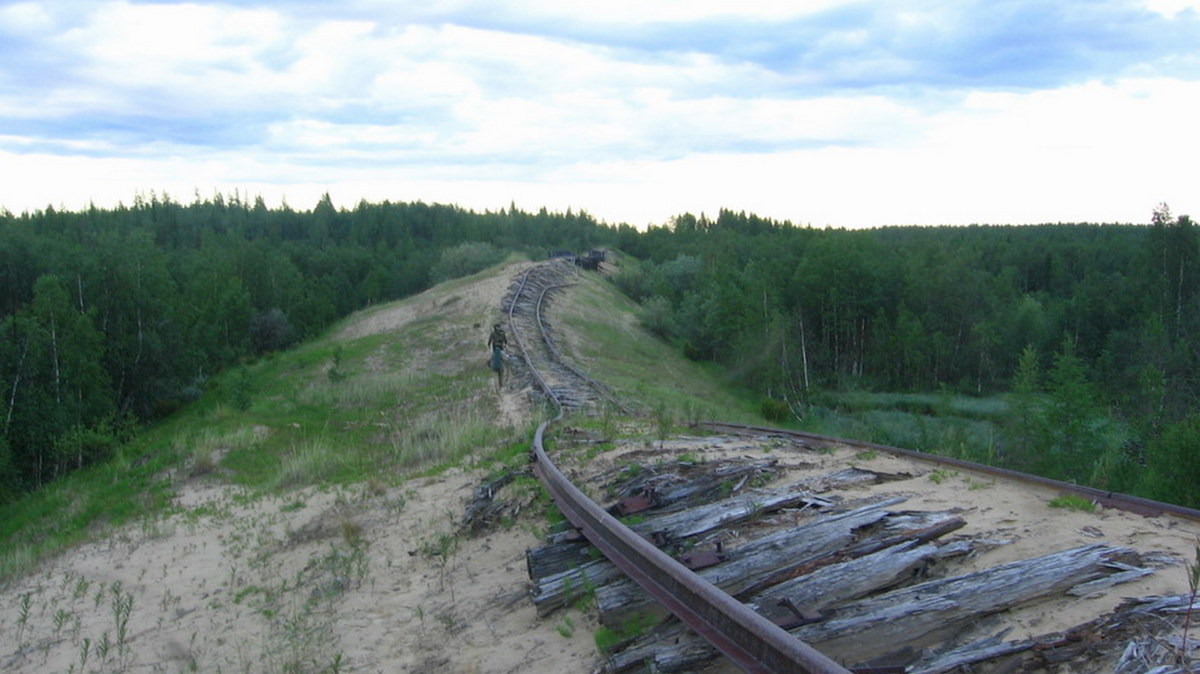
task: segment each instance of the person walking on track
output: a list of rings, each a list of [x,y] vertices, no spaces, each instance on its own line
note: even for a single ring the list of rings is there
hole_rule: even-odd
[[[504,371],[504,351],[507,345],[507,337],[500,323],[495,323],[493,327],[487,343],[491,349],[490,368],[497,373],[497,390],[501,389],[503,385]]]

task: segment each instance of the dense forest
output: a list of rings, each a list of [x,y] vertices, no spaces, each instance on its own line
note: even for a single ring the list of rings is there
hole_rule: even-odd
[[[499,261],[514,250],[539,258],[549,249],[617,248],[632,257],[613,280],[643,306],[645,325],[695,359],[718,363],[733,381],[799,415],[826,390],[949,391],[970,396],[1011,392],[1013,422],[995,458],[1009,466],[1188,504],[1199,475],[1180,473],[1200,444],[1200,416],[1195,412],[1200,366],[1200,244],[1192,221],[1159,206],[1145,225],[1077,225],[815,229],[724,210],[714,219],[684,215],[644,231],[601,223],[584,213],[473,212],[452,206],[387,202],[337,210],[326,196],[309,212],[221,195],[184,204],[153,194],[126,207],[0,215],[0,503],[110,454],[138,425],[156,420],[199,396],[211,374],[318,333],[340,317],[370,304],[400,298]],[[1129,442],[1101,454],[1094,440],[1100,420],[1117,418],[1130,429]]]
[[[1200,414],[1196,411],[1200,385],[1200,246],[1193,221],[1160,205],[1151,212],[1148,225],[1090,225],[912,227],[848,230],[802,228],[725,210],[714,220],[685,215],[622,244],[625,250],[645,262],[615,277],[621,288],[644,305],[646,326],[679,344],[691,358],[718,361],[742,384],[786,403],[797,417],[818,392],[829,390],[944,391],[971,396],[1011,391],[1010,416],[989,460],[1020,470],[1199,507]],[[1106,448],[1102,435],[1113,422],[1122,424],[1124,441]]]
[[[310,211],[266,207],[263,201],[218,196],[185,204],[151,194],[126,207],[68,212],[49,209],[20,215],[0,214],[0,503],[110,454],[141,424],[154,421],[198,397],[213,373],[314,335],[340,317],[365,306],[414,294],[437,282],[470,273],[501,261],[512,250],[540,257],[550,248],[579,249],[611,241],[612,229],[602,227],[586,214],[525,213],[515,210],[481,214],[450,206],[415,203],[361,203],[353,210],[335,209],[327,195]]]

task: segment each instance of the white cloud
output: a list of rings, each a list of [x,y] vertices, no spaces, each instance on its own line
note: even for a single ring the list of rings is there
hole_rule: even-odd
[[[36,2],[20,2],[0,7],[0,32],[13,34],[36,33],[44,33],[54,28],[56,22],[54,18],[44,5]]]
[[[24,39],[48,75],[0,62],[0,75],[30,82],[1,89],[0,205],[20,209],[62,203],[112,203],[155,188],[176,195],[238,189],[303,206],[327,190],[348,207],[362,198],[442,200],[474,207],[583,208],[603,218],[643,224],[724,206],[817,225],[1134,219],[1162,199],[1184,213],[1197,176],[1185,161],[1199,150],[1188,111],[1200,95],[1196,82],[1129,76],[1129,68],[1099,76],[1067,70],[1048,79],[1067,85],[969,86],[961,68],[948,78],[937,68],[957,68],[964,44],[901,59],[889,41],[916,34],[942,10],[968,22],[972,5],[900,6],[910,30],[883,35],[875,23],[839,26],[799,52],[787,31],[763,34],[753,57],[697,38],[657,50],[603,37],[659,21],[686,33],[690,21],[723,17],[787,22],[833,6],[856,5],[870,23],[890,4],[833,2],[537,2],[498,6],[474,1],[424,4],[355,2],[294,10],[289,4],[246,8],[232,5],[104,2],[74,15],[50,4],[23,3],[0,6],[0,31]],[[1154,51],[1134,72],[1151,72],[1163,55]],[[1182,5],[1163,0],[1152,5],[1167,14]],[[577,32],[555,30],[571,22]]]
[[[1173,18],[1182,11],[1190,10],[1194,12],[1200,12],[1200,1],[1194,0],[1147,0],[1146,4],[1148,8],[1165,16]]]

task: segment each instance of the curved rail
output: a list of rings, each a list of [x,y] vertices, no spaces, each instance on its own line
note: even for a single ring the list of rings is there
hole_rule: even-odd
[[[534,436],[532,454],[534,469],[565,516],[618,567],[683,621],[747,672],[804,672],[810,674],[845,674],[849,671],[704,580],[622,524],[574,486],[551,461],[544,448],[544,434],[549,425],[565,416],[565,406],[531,361],[514,321],[514,313],[532,267],[522,275],[520,286],[509,309],[509,324],[534,378],[558,408],[557,418],[540,424]],[[1073,493],[1110,507],[1150,516],[1168,513],[1200,521],[1200,510],[1074,484],[987,465],[879,444],[798,431],[730,423],[708,422],[700,425],[714,431],[786,435],[824,446],[837,445],[873,449],[926,462],[960,468]],[[536,301],[535,322],[552,360],[568,369],[602,395],[625,409],[606,389],[565,362],[550,339],[540,314],[547,291],[568,284],[558,284],[543,288]]]
[[[549,421],[540,425],[535,434],[533,446],[534,469],[565,516],[618,567],[681,620],[747,672],[762,673],[804,672],[811,674],[845,674],[849,671],[694,573],[615,519],[565,478],[545,453],[542,437]]]
[[[1155,501],[1141,497],[1084,486],[979,463],[864,441],[845,439],[808,432],[740,424],[717,422],[705,422],[698,425],[711,430],[744,433],[749,432],[753,433],[783,435],[803,439],[815,444],[827,446],[840,445],[876,450],[929,463],[951,466],[1017,481],[1044,486],[1084,497],[1106,507],[1118,509],[1146,516],[1158,516],[1164,512],[1195,520],[1200,520],[1200,510],[1169,503]]]
[[[585,495],[562,474],[544,451],[544,433],[549,424],[562,418],[565,412],[560,400],[533,365],[514,321],[514,313],[528,278],[527,270],[509,308],[510,328],[536,382],[559,408],[554,420],[543,422],[534,433],[532,455],[535,471],[564,515],[617,566],[651,595],[745,671],[760,674],[782,673],[845,674],[849,671],[705,580],[654,546],[613,517]],[[554,359],[563,362],[548,336],[541,318],[541,307],[548,288],[544,288],[536,302],[536,323]],[[572,372],[594,385],[591,379],[571,367]],[[606,397],[620,404],[606,391],[596,388]]]
[[[554,403],[561,412],[562,404],[534,366],[528,355],[528,350],[520,336],[520,332],[516,328],[514,315],[520,298],[524,291],[528,278],[529,273],[534,267],[530,267],[521,275],[518,288],[514,292],[514,296],[509,306],[508,315],[509,331],[521,352],[523,357],[536,384]],[[540,296],[537,303],[542,301]]]
[[[555,363],[567,370],[589,388],[625,414],[633,414],[630,409],[602,384],[581,371],[563,358],[551,338],[543,320],[542,308],[546,295],[552,290],[569,286],[569,283],[558,283],[543,287],[534,302],[534,320],[544,345]],[[537,369],[529,355],[529,350],[521,337],[515,321],[517,307],[527,285],[530,273],[536,267],[529,267],[522,274],[508,311],[509,331],[513,336],[532,375],[536,384],[560,410],[563,406],[563,401]]]

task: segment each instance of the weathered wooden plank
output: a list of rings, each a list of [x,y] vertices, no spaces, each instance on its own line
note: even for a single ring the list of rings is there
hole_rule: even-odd
[[[761,577],[787,565],[794,565],[832,554],[854,542],[856,530],[881,520],[888,514],[886,508],[904,500],[892,499],[845,512],[819,517],[801,526],[777,532],[726,550],[727,561],[697,572],[701,577],[735,595],[744,588],[753,585]],[[601,620],[605,625],[614,626],[622,624],[634,613],[662,614],[662,609],[648,599],[640,587],[626,578],[597,588],[596,598]]]
[[[915,664],[907,669],[907,674],[943,674],[986,661],[1026,651],[1037,645],[1035,640],[1003,641],[1003,633],[984,638],[939,654],[931,658]]]
[[[818,568],[812,572],[772,587],[754,597],[748,604],[761,614],[778,622],[789,616],[808,619],[841,602],[891,587],[913,578],[931,561],[949,554],[966,554],[970,548],[969,543],[962,541],[943,547],[914,540],[910,540],[855,558]]]
[[[641,521],[630,525],[630,529],[644,536],[655,535],[674,540],[680,540],[737,523],[781,509],[798,507],[811,508],[824,508],[833,505],[832,501],[788,486],[769,490],[754,490],[748,493],[682,511],[647,516]]]
[[[900,642],[917,649],[932,644],[960,630],[963,624],[982,616],[1014,607],[1041,597],[1063,593],[1075,586],[1112,573],[1108,562],[1133,551],[1127,549],[1094,544],[1013,562],[959,577],[936,580],[904,588],[845,607],[827,622],[799,627],[793,634],[810,643],[820,644],[823,652],[835,658],[853,658],[852,662],[863,662],[886,654]]]
[[[531,591],[531,599],[537,609],[538,616],[544,616],[572,602],[577,598],[606,584],[624,578],[624,574],[614,565],[606,559],[600,559],[539,579]]]
[[[633,528],[636,532],[640,526],[643,534],[653,531],[662,532],[659,526],[667,526],[666,532],[704,532],[711,526],[733,523],[762,512],[807,500],[809,496],[781,490],[774,498],[768,499],[767,505],[757,505],[746,499],[727,499],[708,508],[704,507],[667,515],[662,518],[649,518]],[[583,564],[577,569],[567,569],[536,579],[531,595],[540,616],[550,613],[566,604],[564,593],[576,592],[582,587],[603,588],[615,580],[624,587],[620,590],[639,603],[648,601],[638,586],[625,578],[608,561]],[[761,542],[748,544],[755,547],[742,546],[743,554],[752,552],[760,547],[769,548],[776,545],[773,538]],[[878,512],[874,519],[882,518],[884,503],[861,509],[865,512]],[[849,518],[845,527],[856,521],[846,513],[834,521]],[[702,521],[689,519],[687,515],[702,510],[697,515]],[[674,534],[666,534],[665,538],[675,538]],[[848,537],[849,529],[842,534]],[[854,526],[866,524],[865,520]]]
[[[530,579],[536,582],[539,579],[571,569],[596,560],[599,552],[585,540],[530,548],[526,550],[527,569]]]
[[[810,573],[817,568],[842,560],[860,557],[908,541],[932,541],[965,525],[965,521],[953,511],[925,512],[889,512],[880,520],[855,531],[856,540],[842,549],[823,556],[797,558],[767,573],[745,583],[733,594],[739,598],[745,599],[787,580]]]
[[[1108,565],[1119,572],[1074,586],[1066,593],[1071,596],[1086,597],[1095,594],[1101,594],[1113,586],[1140,578],[1154,573],[1153,569],[1137,567],[1119,562],[1112,562]]]
[[[1128,549],[1097,545],[1089,545],[1018,561],[953,578],[933,580],[841,606],[832,618],[790,630],[793,634],[833,658],[851,666],[876,660],[902,649],[911,651],[936,645],[981,617],[1048,596],[1062,594],[1074,587],[1112,573],[1111,562],[1132,552]],[[693,659],[705,652],[696,635],[686,632],[667,642],[645,638],[610,659],[610,671],[623,671],[649,660],[662,671],[675,671],[703,663],[704,659]],[[665,663],[676,669],[662,668]]]
[[[649,495],[655,508],[662,510],[679,510],[731,496],[742,489],[767,482],[778,473],[778,459],[761,460],[726,460],[701,463],[677,461],[662,465],[649,465],[640,467],[636,475],[617,481],[610,485],[610,491],[618,499],[641,495]]]

